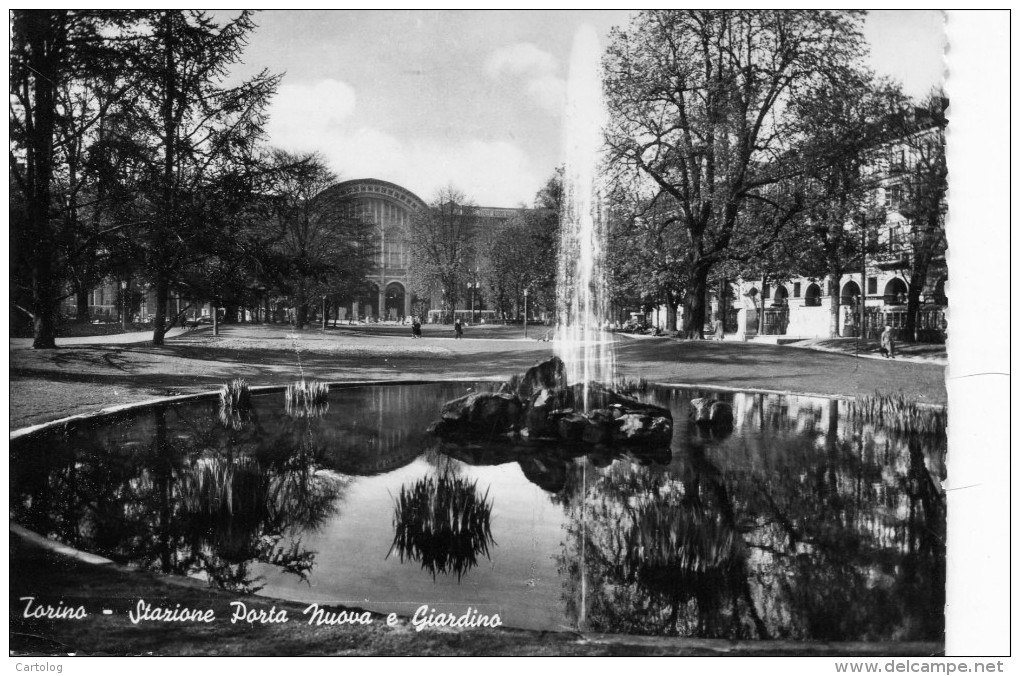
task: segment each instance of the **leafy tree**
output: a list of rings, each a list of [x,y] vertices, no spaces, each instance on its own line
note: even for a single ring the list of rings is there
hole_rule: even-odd
[[[409,282],[413,291],[420,296],[441,296],[444,314],[455,309],[462,288],[466,282],[475,257],[477,221],[475,205],[469,202],[464,194],[450,186],[439,190],[429,207],[416,213],[411,219],[409,225],[409,239],[413,264],[409,271]]]
[[[249,11],[219,27],[202,11],[164,10],[146,13],[136,32],[142,44],[139,75],[144,86],[135,111],[138,127],[145,132],[147,152],[143,169],[143,197],[149,209],[149,221],[140,236],[144,252],[143,271],[152,284],[156,302],[153,343],[160,346],[173,321],[167,324],[170,289],[179,282],[183,270],[201,261],[215,245],[218,233],[205,226],[223,179],[234,181],[238,175],[258,171],[256,147],[263,134],[264,110],[280,79],[263,71],[252,78],[232,86],[222,86],[230,66],[240,60],[241,51],[255,25]]]
[[[701,336],[705,317],[705,294],[711,268],[731,255],[740,228],[760,229],[759,235],[744,238],[759,249],[789,222],[790,213],[803,207],[797,200],[777,202],[766,188],[796,174],[792,150],[795,140],[789,103],[808,92],[808,85],[853,63],[864,52],[860,13],[831,11],[684,10],[643,12],[636,17],[628,30],[614,30],[606,61],[605,87],[612,121],[608,136],[613,161],[647,181],[654,193],[664,192],[676,202],[676,213],[668,216],[669,226],[680,229],[683,249],[677,252],[689,274],[684,300],[684,333],[691,338]],[[750,200],[770,208],[765,223],[740,218],[741,211]]]
[[[613,202],[617,207],[610,212],[609,249],[612,253],[609,259],[610,280],[614,302],[642,306],[663,304],[666,308],[666,325],[671,328],[677,326],[677,312],[689,280],[688,270],[684,264],[682,234],[671,215],[676,213],[675,201],[668,195],[660,192],[650,199],[642,199],[633,183],[629,186],[617,185]]]
[[[24,289],[33,323],[33,348],[40,349],[55,348],[57,306],[61,294],[58,228],[68,221],[54,196],[54,179],[61,152],[77,141],[84,129],[62,124],[60,93],[69,91],[70,82],[129,69],[130,51],[126,45],[111,38],[114,33],[133,19],[133,13],[86,10],[13,10],[11,16],[10,128],[11,134],[10,166],[14,187],[19,194],[12,206],[19,218],[12,222],[19,228],[13,240],[19,247],[15,273],[22,269],[26,276],[17,278],[15,286]],[[78,155],[72,148],[69,157]],[[16,288],[15,301],[20,297]]]
[[[922,290],[926,287],[932,262],[945,255],[946,250],[945,227],[947,176],[945,149],[946,110],[948,101],[941,92],[933,92],[911,119],[902,121],[902,145],[906,155],[901,184],[903,198],[898,211],[910,222],[908,239],[909,253],[907,312],[905,338],[912,341],[916,339],[916,324]]]
[[[808,139],[801,152],[803,171],[809,203],[795,241],[784,242],[790,269],[797,269],[809,276],[828,277],[831,297],[829,332],[831,337],[838,337],[841,278],[845,273],[858,270],[862,254],[862,229],[885,218],[875,201],[879,181],[874,168],[878,148],[890,135],[890,112],[902,106],[905,99],[897,87],[889,83],[876,81],[870,73],[847,70],[842,77],[821,80],[803,97],[794,103],[803,135]]]
[[[487,293],[502,316],[522,316],[524,291],[529,290],[529,307],[534,308],[553,305],[555,301],[555,280],[556,270],[555,247],[550,245],[548,234],[556,232],[555,227],[550,228],[550,213],[528,212],[516,216],[506,223],[487,233],[478,245],[480,256],[480,269],[487,288]]]

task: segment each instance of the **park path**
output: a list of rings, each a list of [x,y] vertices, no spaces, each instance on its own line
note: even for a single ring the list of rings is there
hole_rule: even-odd
[[[10,423],[13,428],[160,396],[209,391],[234,378],[243,377],[254,385],[283,385],[303,376],[325,381],[481,379],[507,378],[552,355],[553,344],[488,332],[485,339],[455,340],[438,327],[419,341],[403,335],[374,335],[369,331],[295,331],[286,327],[228,326],[215,338],[208,327],[176,334],[162,348],[131,340],[130,335],[97,337],[59,344],[57,350],[34,350],[12,338],[10,349]],[[617,343],[620,376],[661,383],[852,396],[901,393],[914,401],[936,404],[946,403],[945,370],[941,365],[883,361],[781,346],[723,341],[682,341],[650,337],[639,340],[622,340]]]

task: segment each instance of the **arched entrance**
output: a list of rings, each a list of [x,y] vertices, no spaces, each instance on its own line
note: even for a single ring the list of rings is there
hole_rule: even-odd
[[[902,280],[898,278],[893,278],[886,284],[883,295],[885,305],[906,305],[908,289],[906,283]]]
[[[397,320],[404,316],[405,312],[406,291],[403,285],[397,282],[392,282],[386,286],[385,301],[385,319],[390,320]]]
[[[359,294],[352,310],[356,320],[369,320],[377,316],[379,292],[379,286],[373,283],[368,283]]]
[[[848,281],[843,287],[840,296],[840,304],[843,306],[852,307],[856,307],[861,294],[859,285],[853,281]]]
[[[805,292],[805,306],[810,307],[817,307],[821,305],[821,290],[818,284],[812,283],[807,288]]]
[[[778,285],[775,289],[772,306],[777,307],[786,306],[788,303],[788,298],[789,294],[788,291],[784,285]]]
[[[936,284],[933,295],[933,301],[936,305],[943,306],[948,305],[948,299],[945,292],[945,286],[947,279],[946,277],[940,277]]]
[[[860,286],[854,281],[848,281],[842,288],[840,295],[841,316],[841,324],[840,335],[844,337],[858,336],[859,332],[860,316],[859,318],[858,304],[861,298],[861,293]]]

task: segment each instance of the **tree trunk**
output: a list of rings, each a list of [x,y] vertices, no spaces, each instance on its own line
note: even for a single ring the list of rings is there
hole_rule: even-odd
[[[842,273],[836,266],[831,266],[829,272],[829,294],[831,299],[829,323],[829,337],[836,338],[840,336],[839,324],[840,298],[839,292]]]
[[[706,264],[701,264],[692,271],[691,284],[686,293],[684,300],[683,335],[689,339],[702,339],[704,335],[705,311],[705,299],[710,266]]]
[[[677,314],[680,301],[677,293],[667,290],[665,294],[666,316],[666,332],[671,334],[677,330]]]
[[[32,283],[33,349],[55,349],[57,305],[54,290],[54,236],[50,213],[53,166],[53,139],[56,117],[56,84],[61,78],[59,73],[65,32],[66,12],[44,11],[25,12],[28,26],[29,66],[33,74],[31,78],[34,108],[28,115],[32,119],[28,127],[27,217],[29,229],[32,234]]]
[[[757,331],[757,335],[760,336],[764,335],[766,302],[765,291],[767,287],[767,277],[763,273],[762,282],[762,287],[759,294],[760,306],[757,319],[758,326]]]
[[[166,321],[169,301],[169,280],[166,273],[159,273],[155,282],[154,289],[156,300],[155,312],[153,318],[153,345],[158,346],[164,345],[164,338],[169,328]]]
[[[917,341],[916,328],[917,317],[920,309],[920,296],[926,280],[927,274],[926,268],[923,272],[918,270],[913,270],[909,279],[907,299],[907,313],[905,327],[900,339],[912,343]]]
[[[90,289],[83,284],[79,283],[75,283],[75,293],[76,305],[75,322],[88,324],[90,320],[89,303],[89,295]]]

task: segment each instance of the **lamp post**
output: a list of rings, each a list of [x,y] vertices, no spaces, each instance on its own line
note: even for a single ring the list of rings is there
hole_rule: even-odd
[[[471,281],[468,285],[470,292],[471,303],[470,306],[471,310],[470,321],[473,324],[475,320],[475,283]]]
[[[127,318],[129,307],[127,294],[128,284],[127,280],[121,280],[122,300],[122,331],[127,332]]]
[[[527,340],[528,322],[528,316],[527,312],[528,296],[529,291],[528,288],[525,288],[524,293],[524,339]]]

